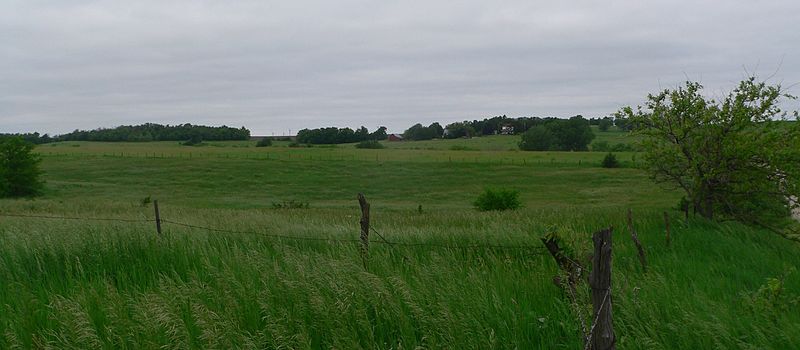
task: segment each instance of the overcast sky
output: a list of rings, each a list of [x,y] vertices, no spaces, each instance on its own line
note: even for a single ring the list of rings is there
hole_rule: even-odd
[[[788,86],[800,82],[800,1],[543,1],[271,1],[128,0],[124,1],[4,0],[0,2],[0,132],[35,131],[53,133],[148,122],[246,126],[256,135],[282,135],[302,128],[386,125],[396,133],[415,123],[447,122],[496,116],[604,116],[624,105],[640,104],[648,93],[675,86],[688,78],[702,82],[711,94],[728,90],[749,72]],[[785,105],[797,109],[797,101]],[[789,91],[800,95],[799,86]]]

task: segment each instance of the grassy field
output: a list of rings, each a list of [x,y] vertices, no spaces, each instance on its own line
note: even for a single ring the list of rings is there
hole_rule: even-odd
[[[580,349],[579,325],[573,308],[552,280],[558,267],[540,248],[539,237],[556,231],[575,256],[583,259],[591,249],[590,233],[607,226],[615,226],[613,283],[614,319],[620,349],[800,348],[800,259],[800,246],[768,232],[734,223],[672,220],[672,245],[664,244],[663,210],[676,217],[677,192],[653,184],[637,168],[603,169],[598,166],[602,153],[511,151],[501,145],[514,145],[513,137],[496,136],[463,140],[394,143],[384,150],[358,150],[347,144],[332,148],[255,148],[251,142],[212,143],[204,147],[184,147],[174,143],[68,143],[40,146],[47,183],[45,195],[35,200],[0,200],[0,251],[0,348],[95,348],[118,349],[163,348],[353,348]],[[509,212],[477,212],[471,203],[485,186],[519,189],[524,208]],[[364,192],[372,205],[372,226],[393,245],[373,236],[368,268],[363,268],[358,246],[358,192]],[[633,207],[637,229],[649,256],[650,270],[643,274],[624,223],[624,212]],[[152,204],[142,203],[147,196],[158,200],[164,222],[164,235],[156,237]],[[119,218],[129,221],[46,219],[7,215]],[[310,203],[308,209],[273,209],[271,204],[290,200]],[[234,232],[223,232],[185,226],[180,223]],[[632,166],[635,153],[621,155]]]

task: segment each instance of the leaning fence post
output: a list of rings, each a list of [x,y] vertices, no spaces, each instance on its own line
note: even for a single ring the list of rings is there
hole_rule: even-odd
[[[363,193],[358,193],[358,199],[362,214],[360,222],[361,230],[360,236],[361,244],[361,250],[362,260],[365,270],[367,267],[367,261],[369,250],[369,210],[370,206],[365,197]]]
[[[598,350],[615,349],[615,344],[616,340],[613,328],[612,309],[611,281],[612,271],[612,227],[595,233],[592,238],[594,243],[594,254],[592,263],[593,267],[589,277],[589,282],[591,289],[591,298],[593,306],[594,321],[590,330],[590,343],[588,349]]]
[[[664,211],[665,228],[666,232],[666,245],[669,246],[670,244],[671,239],[670,234],[670,224],[668,212]]]
[[[160,236],[162,232],[161,225],[160,214],[157,200],[154,200],[153,203],[154,204],[155,218],[157,233]]]
[[[644,272],[647,272],[647,268],[646,255],[643,247],[633,226],[632,215],[632,210],[628,208],[627,219],[628,229],[631,235],[631,237],[637,248],[638,252],[638,256]]]

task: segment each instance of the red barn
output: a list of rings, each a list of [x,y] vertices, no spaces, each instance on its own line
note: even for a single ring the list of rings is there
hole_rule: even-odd
[[[403,141],[403,137],[401,135],[397,134],[389,134],[388,137],[388,141]]]

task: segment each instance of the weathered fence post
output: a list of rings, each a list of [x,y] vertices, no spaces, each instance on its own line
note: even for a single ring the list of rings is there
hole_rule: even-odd
[[[154,204],[155,218],[157,233],[160,236],[162,232],[161,225],[160,214],[157,200],[154,200],[153,203]]]
[[[666,245],[669,246],[670,244],[671,239],[670,228],[670,224],[668,212],[664,211],[665,228],[666,232]]]
[[[590,330],[590,343],[588,348],[594,350],[614,350],[616,341],[613,328],[612,311],[611,279],[612,273],[612,227],[595,233],[593,236],[594,248],[594,254],[592,263],[593,267],[589,277],[589,282],[591,289],[591,298],[593,306],[594,321]]]
[[[628,208],[627,219],[628,229],[631,235],[631,237],[637,248],[638,252],[638,257],[641,264],[644,272],[647,272],[647,268],[646,255],[643,247],[633,226],[632,215],[632,210]]]
[[[365,269],[367,268],[367,262],[369,250],[369,223],[370,225],[369,212],[370,206],[362,192],[357,195],[359,203],[361,210],[361,216],[360,223],[361,229],[360,238],[362,247],[361,248],[362,261]]]

